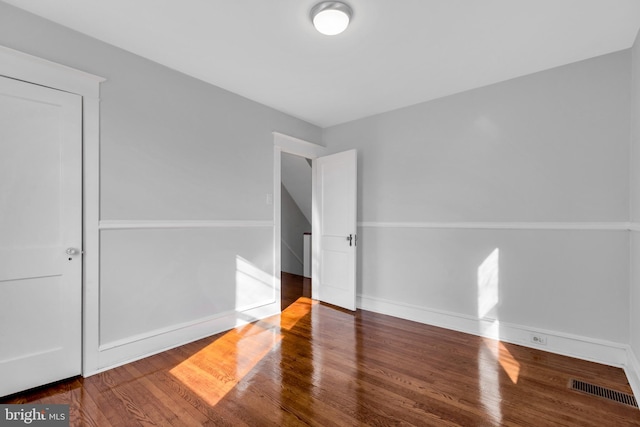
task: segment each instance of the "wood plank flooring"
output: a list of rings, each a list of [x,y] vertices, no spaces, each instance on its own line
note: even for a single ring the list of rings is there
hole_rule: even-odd
[[[301,297],[306,297],[311,298],[311,279],[309,278],[286,272],[281,272],[281,306],[283,311]]]
[[[572,377],[628,393],[632,392],[622,370],[364,311],[352,313],[302,297],[298,297],[280,315],[220,334],[87,378],[77,378],[3,399],[0,403],[70,403],[71,425],[94,426],[305,426],[405,425],[434,426],[640,426],[640,411],[624,405],[568,390],[568,382]],[[283,282],[297,279],[283,275]]]

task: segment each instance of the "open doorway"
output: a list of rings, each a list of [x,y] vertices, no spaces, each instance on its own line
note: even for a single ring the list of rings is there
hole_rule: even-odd
[[[311,298],[350,310],[356,311],[356,248],[358,240],[356,235],[357,167],[357,150],[349,150],[328,155],[325,147],[275,132],[274,133],[274,179],[273,183],[274,217],[274,287],[277,294],[282,294],[282,272],[281,265],[282,247],[281,230],[282,156],[287,153],[311,160],[312,200],[311,226],[312,230],[311,249],[311,273],[312,281]]]
[[[280,298],[282,310],[299,294],[299,289],[308,290],[311,294],[311,298],[317,299],[318,286],[311,292],[311,282],[319,283],[316,277],[318,272],[316,256],[318,248],[316,246],[318,242],[312,242],[310,258],[314,266],[310,268],[312,279],[307,280],[308,284],[305,289],[304,270],[304,250],[299,263],[301,270],[300,276],[287,274],[290,268],[286,263],[283,269],[282,254],[288,248],[283,248],[282,229],[283,223],[288,224],[288,220],[282,221],[282,193],[283,185],[282,180],[283,170],[282,165],[284,156],[290,156],[294,159],[299,159],[302,163],[297,166],[305,166],[311,179],[311,187],[304,191],[311,199],[311,210],[310,217],[306,219],[311,223],[312,232],[315,233],[318,225],[317,213],[313,212],[315,192],[315,177],[313,171],[313,162],[318,158],[325,155],[326,147],[276,132],[273,132],[274,140],[274,180],[273,184],[274,230],[274,274],[276,295]]]
[[[311,297],[311,249],[312,211],[312,165],[311,160],[301,156],[283,152],[281,156],[281,193],[280,201],[281,251],[280,255],[281,263],[281,310],[285,309],[301,297]]]

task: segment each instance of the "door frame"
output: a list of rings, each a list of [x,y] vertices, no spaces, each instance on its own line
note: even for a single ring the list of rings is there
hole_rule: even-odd
[[[107,79],[46,60],[12,49],[0,45],[0,76],[2,76],[82,96],[82,162],[83,166],[82,177],[82,237],[83,241],[82,288],[82,375],[87,376],[95,372],[98,366],[99,322],[99,232],[98,228],[99,218],[99,151],[100,129],[99,100],[100,84]]]
[[[315,163],[315,159],[328,154],[326,147],[277,132],[273,132],[274,142],[274,167],[273,198],[274,220],[274,269],[273,273],[274,281],[274,285],[277,297],[280,298],[281,292],[281,154],[286,153],[296,155],[310,159]],[[319,283],[318,277],[319,247],[319,242],[313,238],[313,235],[319,235],[319,228],[320,222],[317,214],[312,209],[312,299],[318,299],[319,295],[318,287],[313,285]],[[312,206],[316,206],[315,183],[316,178],[312,167]]]

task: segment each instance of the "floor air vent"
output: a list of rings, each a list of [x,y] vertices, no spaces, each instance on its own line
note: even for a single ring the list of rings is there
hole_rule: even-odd
[[[570,389],[582,392],[614,401],[633,407],[638,408],[637,402],[634,396],[630,394],[620,392],[578,380],[572,379],[570,382]]]

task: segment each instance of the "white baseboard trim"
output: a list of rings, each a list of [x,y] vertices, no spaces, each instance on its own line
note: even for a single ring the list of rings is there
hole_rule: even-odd
[[[358,295],[357,302],[358,308],[439,327],[494,339],[567,356],[618,367],[624,367],[628,364],[627,355],[627,345],[575,335],[495,321],[456,313],[430,309],[414,305],[361,295]],[[532,333],[545,335],[547,339],[547,345],[538,345],[530,341]]]
[[[94,370],[82,373],[86,377],[129,363],[136,361],[170,349],[222,332],[280,313],[280,299],[274,302],[241,312],[233,311],[167,328],[109,343],[100,346],[98,353],[98,367]]]
[[[637,358],[631,346],[627,346],[627,362],[624,368],[626,375],[632,390],[636,399],[640,398],[640,362]]]

